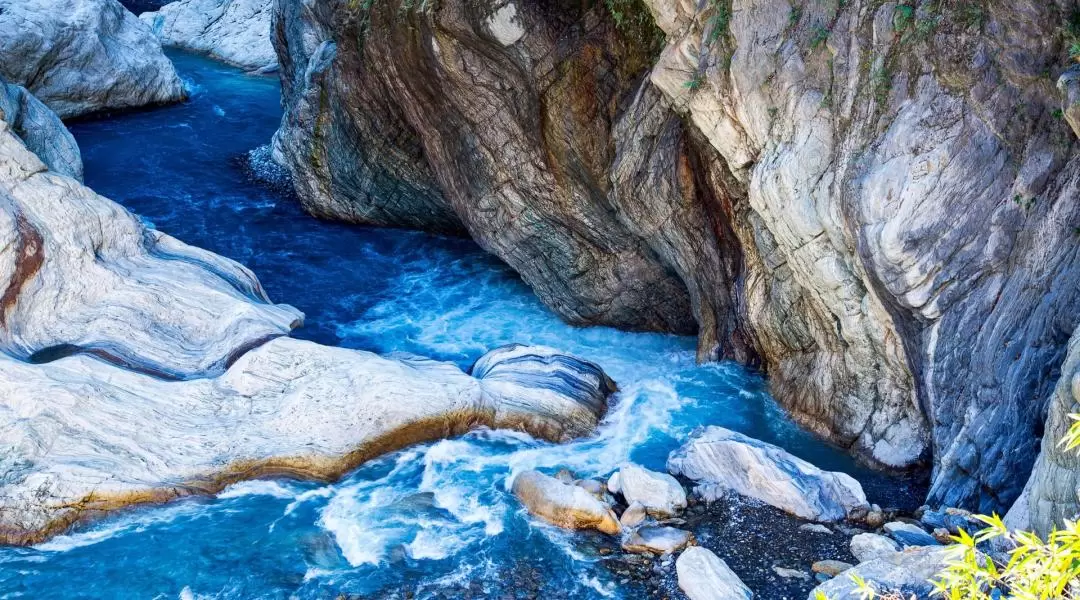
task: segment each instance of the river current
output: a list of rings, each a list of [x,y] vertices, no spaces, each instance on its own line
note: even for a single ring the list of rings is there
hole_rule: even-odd
[[[184,104],[70,124],[84,155],[87,185],[180,239],[240,261],[256,271],[273,301],[292,304],[307,313],[306,325],[295,334],[314,341],[381,352],[407,351],[457,363],[465,369],[486,350],[510,342],[547,345],[596,361],[622,388],[595,438],[556,446],[514,433],[486,431],[402,450],[367,464],[333,485],[280,480],[239,483],[213,498],[196,498],[128,511],[30,548],[0,548],[0,598],[215,598],[462,597],[639,598],[644,589],[605,564],[604,541],[546,526],[529,518],[506,490],[507,477],[520,469],[568,467],[582,476],[604,476],[627,459],[661,471],[667,455],[699,425],[722,425],[780,445],[822,467],[850,472],[865,484],[872,499],[887,504],[900,483],[857,467],[847,456],[799,430],[772,401],[760,376],[732,363],[695,365],[694,338],[567,326],[545,308],[513,272],[468,240],[323,222],[303,214],[291,193],[252,177],[267,165],[247,153],[268,143],[281,118],[278,83],[187,54],[171,53],[193,96]]]

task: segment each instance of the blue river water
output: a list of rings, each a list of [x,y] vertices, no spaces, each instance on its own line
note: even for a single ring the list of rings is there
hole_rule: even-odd
[[[172,53],[193,94],[185,104],[71,124],[86,162],[86,183],[176,237],[240,261],[255,270],[273,300],[295,305],[307,314],[307,325],[296,335],[324,343],[386,352],[409,351],[468,366],[484,351],[507,342],[546,344],[600,363],[622,388],[597,436],[560,447],[506,432],[484,431],[396,452],[366,465],[332,485],[287,480],[238,483],[216,497],[134,509],[31,548],[0,548],[0,598],[323,598],[526,597],[565,598],[636,597],[639,592],[604,567],[590,536],[560,531],[529,519],[506,491],[507,475],[524,468],[569,467],[584,476],[603,476],[628,459],[662,470],[667,454],[697,426],[716,423],[780,445],[822,467],[847,471],[868,484],[869,493],[894,487],[887,479],[858,468],[849,458],[797,429],[772,402],[761,377],[731,363],[695,365],[694,338],[567,326],[543,307],[514,273],[467,240],[322,222],[303,214],[291,194],[254,181],[243,157],[269,142],[281,116],[277,80],[253,77],[195,56]]]

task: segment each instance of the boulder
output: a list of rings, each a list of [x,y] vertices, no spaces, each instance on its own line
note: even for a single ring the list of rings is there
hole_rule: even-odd
[[[870,584],[879,594],[898,593],[899,597],[906,598],[913,596],[921,600],[929,600],[933,591],[931,582],[946,565],[948,550],[942,547],[924,547],[910,549],[863,563],[847,571],[844,576],[833,578],[812,590],[808,596],[808,600],[817,600],[820,593],[830,600],[857,600],[863,598],[851,576],[858,576]]]
[[[0,75],[10,83],[23,86],[63,119],[104,110],[124,109],[179,101],[185,97],[184,87],[171,62],[163,53],[160,45],[147,26],[115,0],[0,0]]]
[[[676,568],[679,587],[690,600],[749,600],[754,596],[751,591],[728,566],[725,562],[708,549],[698,546],[687,548],[676,560]]]
[[[804,532],[827,535],[832,534],[832,530],[825,526],[817,523],[808,523],[806,524],[800,525],[799,530]]]
[[[164,45],[204,54],[240,67],[265,73],[277,70],[277,58],[270,39],[272,0],[177,0],[161,7],[153,12],[144,12],[139,16],[153,31]]]
[[[368,352],[323,346],[286,337],[303,318],[294,308],[270,303],[254,275],[236,263],[145,228],[134,215],[69,178],[50,171],[0,119],[0,290],[0,430],[4,441],[0,483],[0,544],[34,544],[73,525],[133,504],[162,502],[186,495],[214,493],[239,480],[270,476],[336,478],[364,461],[414,443],[458,435],[479,426],[516,428],[534,435],[563,439],[600,419],[599,412],[585,419],[580,412],[603,408],[604,390],[588,390],[589,385],[609,385],[602,377],[573,378],[573,373],[592,373],[593,366],[574,367],[573,362],[543,349],[537,354],[562,365],[558,384],[544,385],[543,374],[528,363],[502,365],[501,376],[513,380],[515,371],[532,382],[508,387],[502,378],[471,377],[454,365],[417,357],[384,358]],[[557,398],[559,387],[573,388],[573,397]]]
[[[632,502],[627,508],[620,517],[620,521],[623,527],[631,528],[641,524],[646,520],[647,516],[646,508],[641,504],[637,502]]]
[[[612,535],[618,534],[621,530],[618,519],[611,508],[580,487],[566,483],[537,471],[525,471],[515,477],[512,486],[512,492],[531,514],[557,526],[569,529],[593,529]]]
[[[903,546],[928,546],[939,545],[939,542],[930,534],[920,527],[909,523],[897,521],[884,524],[884,529],[889,535]]]
[[[821,560],[812,564],[811,569],[814,573],[819,573],[830,577],[834,577],[854,567],[851,564],[843,561],[835,560]]]
[[[83,167],[80,150],[74,138],[57,115],[21,86],[7,83],[0,77],[0,119],[8,123],[12,131],[52,172],[82,181]]]
[[[896,542],[888,537],[872,533],[860,533],[851,538],[850,545],[851,552],[860,563],[880,558],[887,557],[901,550],[901,546]]]
[[[649,515],[660,519],[671,517],[683,511],[687,506],[686,494],[680,483],[670,475],[649,470],[634,464],[626,464],[621,467],[618,473],[617,483],[622,494],[628,504],[641,504]]]
[[[649,553],[661,555],[673,554],[694,542],[694,536],[688,531],[666,526],[645,526],[637,529],[623,542],[622,547],[626,552],[641,553]]]
[[[724,428],[711,426],[697,433],[679,449],[671,453],[668,459],[668,471],[699,483],[694,491],[707,500],[714,500],[727,490],[758,500],[804,519],[818,521],[836,521],[844,519],[853,510],[870,506],[859,483],[847,474],[824,471],[777,447]]]

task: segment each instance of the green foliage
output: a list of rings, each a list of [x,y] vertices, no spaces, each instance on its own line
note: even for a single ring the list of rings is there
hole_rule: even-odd
[[[802,8],[800,5],[796,5],[792,4],[790,9],[788,21],[788,27],[792,28],[796,27],[801,19],[802,15]]]
[[[893,27],[895,32],[899,33],[904,31],[913,23],[915,11],[914,7],[906,5],[899,5],[895,7],[893,18]]]
[[[711,18],[709,38],[710,44],[715,42],[722,36],[728,33],[732,14],[730,0],[710,0],[710,4],[714,10],[714,14]]]
[[[699,89],[704,85],[706,78],[704,72],[698,70],[690,80],[684,82],[683,87],[691,91],[695,91]]]
[[[1026,212],[1031,210],[1036,202],[1036,198],[1034,197],[1025,198],[1021,195],[1018,194],[1014,196],[1013,201],[1016,205],[1023,209]]]
[[[814,29],[810,42],[810,47],[815,50],[827,41],[830,34],[829,29],[821,25],[817,25]]]

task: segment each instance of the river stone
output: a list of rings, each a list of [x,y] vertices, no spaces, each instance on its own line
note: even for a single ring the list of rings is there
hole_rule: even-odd
[[[708,501],[716,500],[727,489],[776,507],[804,519],[818,521],[840,521],[853,510],[869,506],[860,484],[847,474],[824,471],[794,456],[780,448],[721,427],[710,426],[697,433],[679,449],[671,453],[668,459],[668,471],[698,482],[695,492]]]
[[[64,119],[103,110],[131,108],[178,101],[185,97],[184,87],[171,62],[164,55],[160,45],[147,26],[115,0],[0,0],[0,75],[10,83],[24,86],[37,98]]]
[[[811,576],[805,572],[800,570],[787,568],[773,565],[772,569],[774,573],[781,577],[791,579],[791,578],[805,580],[810,580]]]
[[[837,560],[821,560],[812,564],[811,569],[813,572],[822,574],[830,577],[834,577],[854,567],[849,563]]]
[[[708,549],[698,546],[693,546],[685,550],[676,561],[676,569],[679,587],[690,600],[749,600],[754,597],[751,591],[728,566],[725,562]]]
[[[878,534],[870,533],[861,533],[851,538],[850,547],[851,552],[860,563],[888,556],[900,551],[901,547],[898,543],[887,537]]]
[[[79,148],[74,138],[57,115],[21,86],[7,83],[0,77],[0,118],[8,123],[14,134],[18,136],[30,151],[36,154],[52,172],[82,181],[83,173],[83,165]]]
[[[517,398],[525,405],[530,405],[528,430],[547,432],[541,437],[554,440],[567,441],[593,431],[598,423],[598,418],[607,412],[607,397],[616,391],[616,385],[599,366],[548,347],[509,344],[485,353],[471,368],[469,373],[485,382],[485,390],[505,398]]]
[[[557,526],[569,529],[594,529],[612,535],[619,533],[621,529],[617,518],[612,509],[580,487],[566,483],[537,471],[525,471],[515,477],[512,486],[512,492],[531,514]]]
[[[680,550],[694,541],[693,535],[688,531],[666,526],[645,526],[637,529],[621,544],[624,551],[636,553],[649,553],[662,555],[671,554]]]
[[[645,521],[647,517],[647,512],[645,507],[638,502],[632,502],[627,508],[620,517],[620,521],[623,526],[629,528],[635,527]]]
[[[934,537],[918,526],[905,522],[896,521],[884,524],[884,529],[889,535],[903,546],[930,546],[939,545],[939,543]]]
[[[799,530],[810,533],[823,534],[832,534],[832,530],[825,526],[817,523],[807,523],[799,526]]]
[[[201,53],[246,69],[268,72],[277,70],[277,58],[271,42],[271,0],[178,0],[163,6],[155,12],[143,12],[139,18],[146,22],[164,45]]]
[[[947,564],[948,549],[941,547],[922,547],[914,548],[862,563],[846,572],[844,576],[833,578],[812,590],[808,596],[808,600],[817,600],[819,593],[831,600],[855,600],[862,597],[859,592],[851,576],[857,576],[872,584],[879,593],[896,592],[902,599],[912,596],[922,599],[929,599],[933,590],[931,582]]]
[[[619,470],[618,484],[621,492],[628,504],[641,504],[650,516],[663,519],[678,514],[688,506],[685,492],[680,483],[673,477],[665,473],[654,472],[634,464],[625,464]]]

